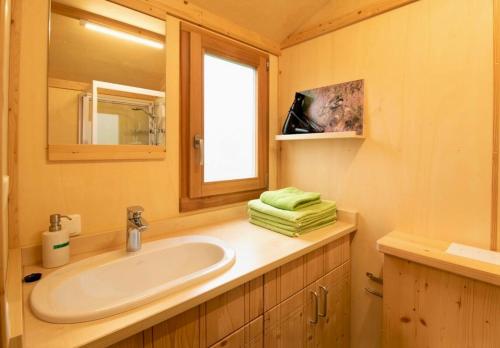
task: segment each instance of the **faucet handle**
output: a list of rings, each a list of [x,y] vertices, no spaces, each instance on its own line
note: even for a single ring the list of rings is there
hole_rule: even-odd
[[[127,208],[127,218],[130,219],[140,218],[142,213],[144,212],[144,208],[141,206],[131,206]]]

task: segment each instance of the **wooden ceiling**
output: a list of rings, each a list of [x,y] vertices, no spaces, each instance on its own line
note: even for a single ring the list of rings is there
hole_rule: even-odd
[[[339,0],[190,0],[191,3],[229,20],[238,25],[255,32],[276,42],[281,42],[290,34],[294,32],[298,29],[325,6],[332,2],[338,2]],[[351,2],[354,0],[341,0],[343,2]]]

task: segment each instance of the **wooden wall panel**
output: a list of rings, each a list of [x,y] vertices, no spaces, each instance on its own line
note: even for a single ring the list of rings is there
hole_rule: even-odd
[[[475,347],[496,347],[500,341],[500,321],[497,316],[500,311],[500,288],[484,283],[390,256],[385,256],[384,261],[384,315],[383,344],[385,348],[450,347],[456,348]]]
[[[163,160],[147,161],[95,162],[90,161],[70,163],[48,162],[46,156],[47,139],[46,84],[48,12],[48,0],[33,1],[15,0],[22,7],[22,15],[14,18],[16,25],[20,26],[19,38],[23,45],[19,45],[20,63],[24,68],[13,75],[13,81],[19,81],[19,98],[13,101],[13,125],[18,128],[18,155],[14,155],[15,148],[10,150],[12,161],[17,161],[18,174],[13,176],[14,186],[19,186],[13,197],[17,199],[12,206],[13,228],[12,240],[17,242],[12,245],[26,246],[40,243],[40,233],[47,229],[47,217],[55,212],[82,214],[82,233],[90,235],[124,228],[124,208],[130,205],[139,204],[145,207],[145,215],[149,221],[167,221],[179,215],[179,71],[179,19],[167,15],[166,41],[167,59],[166,64],[167,80],[172,88],[167,88],[167,120],[166,155]],[[277,98],[277,61],[276,56],[270,69],[270,74],[275,74],[272,98]],[[270,161],[276,161],[276,155],[270,155]],[[278,116],[275,110],[269,118]],[[275,182],[275,177],[270,177],[270,182]],[[13,138],[12,147],[17,143]]]
[[[492,90],[492,1],[442,0],[421,0],[409,5],[284,50],[280,59],[279,114],[285,118],[296,91],[357,79],[365,79],[365,113],[367,140],[329,140],[281,142],[280,186],[293,185],[306,190],[319,191],[326,197],[335,199],[339,206],[356,210],[360,213],[359,226],[352,247],[352,347],[376,346],[380,340],[382,307],[380,299],[365,293],[364,287],[373,285],[364,277],[367,271],[380,274],[383,259],[375,249],[375,240],[395,229],[445,240],[451,240],[486,248],[490,247],[491,192]]]

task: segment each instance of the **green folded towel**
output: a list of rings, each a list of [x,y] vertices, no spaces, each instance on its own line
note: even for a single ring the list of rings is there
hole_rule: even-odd
[[[320,194],[313,192],[305,192],[293,187],[288,187],[283,189],[272,191],[267,191],[262,193],[260,197],[261,201],[276,208],[292,211],[296,210],[312,205],[320,203]]]
[[[253,218],[249,218],[251,223],[264,228],[292,237],[296,237],[300,236],[300,235],[311,231],[317,229],[330,225],[336,222],[336,220],[335,219],[330,222],[325,223],[316,225],[317,226],[312,226],[306,229],[299,232],[295,231],[291,231],[280,227],[273,224],[270,224]]]
[[[251,214],[254,211],[276,218],[291,222],[295,224],[305,224],[316,219],[320,219],[329,214],[333,215],[336,211],[336,203],[333,201],[324,200],[319,203],[305,207],[295,211],[284,210],[276,208],[265,203],[258,199],[255,199],[248,202],[248,206]]]
[[[295,221],[286,220],[275,216],[263,213],[253,209],[249,209],[248,212],[250,217],[275,223],[288,226],[295,229],[306,228],[310,225],[322,220],[329,219],[336,219],[336,209],[327,209],[324,213],[320,214],[315,214],[299,220]]]
[[[271,225],[282,229],[301,234],[313,227],[319,226],[336,221],[336,215],[331,216],[327,216],[323,218],[312,222],[305,225],[297,226],[283,220],[279,221],[268,219],[264,217],[258,217],[252,214],[250,217],[251,220],[257,221]]]

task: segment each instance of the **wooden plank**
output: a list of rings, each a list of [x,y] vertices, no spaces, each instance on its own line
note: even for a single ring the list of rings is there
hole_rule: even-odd
[[[324,272],[327,273],[333,270],[339,266],[343,264],[350,259],[350,237],[349,235],[332,242],[325,246],[324,257]]]
[[[130,337],[109,346],[109,348],[143,348],[145,347],[144,342],[144,338],[143,331],[139,333],[134,335]]]
[[[300,257],[280,267],[280,271],[279,284],[280,284],[279,301],[281,302],[285,300],[294,294],[303,289],[305,284],[304,277],[304,257]]]
[[[208,346],[212,345],[224,337],[242,327],[245,323],[245,285],[242,285],[211,300],[206,303],[205,326],[206,324],[206,342]]]
[[[499,162],[500,143],[499,139],[500,133],[500,0],[494,0],[493,3],[493,113],[492,136],[492,185],[491,208],[491,217],[490,246],[492,250],[500,250],[500,244],[499,221],[500,216],[499,211],[500,208],[498,203],[499,199],[499,173],[500,169]]]
[[[500,308],[500,287],[491,285],[464,277],[387,255],[384,259],[384,300],[383,341],[384,347],[410,348],[425,347],[496,347],[500,339],[500,322],[498,315]]]
[[[8,254],[7,271],[7,275],[5,287],[4,302],[2,305],[4,308],[6,316],[6,332],[7,348],[19,348],[23,347],[23,336],[24,332],[23,313],[22,271],[21,249],[10,249]]]
[[[304,270],[305,274],[304,277],[305,281],[305,285],[309,285],[320,278],[325,274],[324,267],[324,252],[325,246],[324,248],[320,248],[312,252],[305,255],[304,266]]]
[[[95,145],[78,144],[74,145],[48,145],[48,159],[51,161],[89,161],[112,160],[126,160],[139,159],[148,160],[163,159],[166,155],[166,151],[164,146],[145,145]]]
[[[318,347],[329,347],[350,348],[350,324],[351,314],[350,314],[351,262],[348,261],[343,264],[323,277],[316,283],[318,287],[321,286],[327,288],[328,292],[326,295],[318,288],[318,294],[320,297],[320,309],[323,313],[323,305],[326,309],[326,317],[321,318],[316,333],[317,337],[315,339]],[[326,303],[322,295],[327,298]]]
[[[154,326],[152,330],[153,348],[198,348],[200,341],[200,322],[199,318],[200,310],[199,306],[180,314],[175,317]]]
[[[12,6],[11,13],[12,17],[11,22],[9,68],[9,81],[8,102],[9,106],[8,119],[8,136],[7,159],[8,174],[10,179],[8,217],[9,244],[9,248],[19,248],[18,213],[18,132],[20,81],[21,38],[22,16],[23,0],[12,1]]]
[[[250,281],[245,284],[245,322],[248,322],[254,319],[263,314],[264,308],[264,303],[263,296],[264,298],[263,289],[263,275]]]
[[[225,338],[210,347],[211,348],[263,348],[263,316],[261,316],[256,319],[242,328]]]
[[[243,28],[226,19],[209,12],[187,1],[177,0],[168,1],[168,3],[157,0],[109,0],[112,2],[132,9],[164,20],[166,15],[169,15],[200,26],[200,27],[211,30],[215,32],[259,49],[277,55],[281,54],[279,44],[256,33]]]
[[[293,296],[264,314],[264,347],[269,348],[304,347],[306,338],[306,322],[307,318],[306,311],[306,290],[303,290]]]
[[[2,0],[0,3],[1,8],[0,13],[0,106],[0,198],[0,278],[1,282],[0,287],[0,295],[4,295],[4,287],[6,279],[6,274],[8,243],[8,227],[7,223],[8,215],[8,210],[7,201],[3,199],[7,197],[9,187],[4,181],[4,177],[8,174],[8,170],[4,163],[6,163],[8,158],[7,149],[7,140],[8,130],[7,126],[8,118],[8,100],[9,78],[9,64],[8,60],[9,54],[11,17],[11,5],[10,0]]]
[[[281,49],[287,48],[300,43],[337,30],[387,12],[412,3],[419,0],[381,0],[334,18],[326,22],[321,23],[312,27],[290,35],[281,43]]]
[[[205,315],[202,320],[206,329],[204,336],[206,337],[206,345],[211,346],[223,338],[234,332],[259,316],[263,314],[263,281],[262,277],[258,277],[205,303]]]

